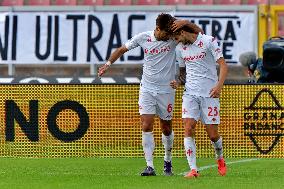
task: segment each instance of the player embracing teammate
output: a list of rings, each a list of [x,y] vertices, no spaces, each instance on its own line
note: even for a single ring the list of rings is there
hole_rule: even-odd
[[[218,125],[220,121],[219,111],[220,107],[218,99],[227,73],[227,67],[220,49],[215,39],[209,36],[203,35],[203,31],[196,25],[185,20],[177,20],[169,14],[159,14],[156,20],[156,27],[154,31],[148,31],[137,34],[111,54],[106,64],[99,68],[99,76],[103,75],[117,59],[121,57],[124,53],[139,46],[143,48],[144,56],[143,72],[139,94],[139,111],[141,119],[142,135],[142,144],[147,167],[142,171],[141,176],[152,176],[156,175],[153,161],[153,156],[155,145],[153,133],[153,128],[155,115],[159,116],[162,133],[162,141],[165,150],[164,163],[164,175],[173,175],[172,166],[172,155],[171,151],[173,146],[174,134],[172,130],[172,120],[175,97],[175,89],[183,79],[186,71],[186,82],[185,86],[186,90],[183,96],[183,112],[182,116],[184,125],[185,133],[184,143],[188,161],[191,170],[185,177],[192,178],[199,176],[196,164],[196,150],[194,137],[195,131],[195,125],[200,118],[206,126],[206,130],[215,148],[219,172],[222,176],[226,174],[226,166],[223,158],[222,139],[218,133]],[[177,59],[181,66],[181,80],[175,81],[175,65],[176,59],[175,52],[177,46]],[[216,61],[220,66],[220,76],[218,81],[216,69]]]
[[[219,134],[218,129],[218,124],[220,124],[220,106],[219,99],[221,92],[228,70],[226,63],[221,50],[215,38],[201,33],[197,34],[189,27],[182,27],[173,33],[172,38],[178,43],[179,43],[176,49],[177,60],[179,63],[180,71],[179,81],[172,81],[171,84],[175,89],[180,83],[185,83],[185,88],[182,99],[182,114],[184,129],[184,146],[188,163],[190,167],[190,171],[184,176],[188,178],[194,178],[199,176],[196,161],[195,128],[198,120],[200,120],[204,125],[209,138],[214,146],[218,167],[219,174],[223,176],[226,174],[226,165],[223,156],[223,151],[222,138]],[[220,70],[219,79],[217,75],[216,64],[219,64]]]
[[[159,14],[156,20],[156,27],[154,31],[148,31],[140,33],[134,36],[123,45],[114,51],[110,56],[107,63],[100,67],[98,75],[100,76],[104,74],[114,62],[126,52],[137,47],[142,47],[144,54],[143,74],[140,86],[139,97],[139,111],[141,119],[142,135],[142,144],[147,167],[142,171],[141,176],[152,176],[156,175],[153,160],[153,156],[155,145],[153,133],[153,128],[155,115],[159,116],[162,133],[162,141],[165,150],[164,163],[164,175],[172,175],[172,155],[171,151],[173,146],[174,134],[172,130],[172,120],[175,97],[175,90],[170,86],[170,82],[175,79],[175,49],[177,44],[171,37],[171,31],[177,29],[183,26],[187,26],[197,33],[202,31],[198,26],[186,20],[177,20],[169,14]]]

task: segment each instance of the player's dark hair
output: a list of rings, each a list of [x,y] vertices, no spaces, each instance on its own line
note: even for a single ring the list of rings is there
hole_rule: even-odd
[[[178,30],[174,32],[174,35],[178,35],[182,32],[180,31],[185,31],[191,33],[195,33],[194,29],[190,27],[184,26],[178,29]]]
[[[160,13],[162,14],[159,14],[156,20],[156,26],[160,28],[159,29],[169,33],[171,32],[171,27],[175,19],[174,17],[169,14],[164,13]]]

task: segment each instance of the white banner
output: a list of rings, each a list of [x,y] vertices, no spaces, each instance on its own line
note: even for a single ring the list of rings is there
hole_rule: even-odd
[[[235,64],[239,64],[238,62],[240,54],[249,51],[255,51],[255,41],[257,37],[257,28],[254,27],[256,22],[255,18],[253,13],[227,13],[211,12],[177,12],[174,16],[180,19],[186,19],[191,21],[195,23],[201,27],[207,35],[211,35],[217,38],[223,51],[224,58],[226,59],[227,63]]]
[[[5,13],[1,12],[0,17],[0,63],[5,64],[49,64],[58,63],[63,64],[102,63],[106,61],[111,52],[126,42],[132,36],[138,33],[155,29],[156,16],[161,12],[90,12],[86,13],[74,12],[13,12]],[[179,18],[191,20],[203,28],[206,34],[216,36],[222,46],[224,55],[228,63],[238,64],[238,58],[241,53],[254,50],[257,29],[252,27],[256,21],[253,13],[218,13],[198,12],[194,13],[184,12],[177,12],[173,14]],[[143,63],[143,52],[140,47],[128,52],[117,61],[117,63],[127,63],[132,64]]]

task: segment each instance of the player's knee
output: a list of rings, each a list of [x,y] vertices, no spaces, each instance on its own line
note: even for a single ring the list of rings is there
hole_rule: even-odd
[[[171,134],[172,130],[172,124],[171,120],[164,120],[160,119],[160,125],[162,133],[166,136],[169,136]]]
[[[152,132],[153,130],[154,129],[150,126],[152,125],[146,124],[142,124],[142,131],[145,132]]]
[[[141,123],[142,131],[147,132],[152,132],[153,130],[154,117],[152,116],[141,116]]]
[[[152,132],[153,130],[153,123],[146,121],[142,121],[142,125],[141,123],[142,127],[142,131],[147,132]]]
[[[217,142],[219,139],[221,137],[217,134],[213,134],[215,135],[210,135],[209,137],[212,142]]]
[[[161,129],[162,133],[166,136],[169,136],[170,135],[172,131],[172,127],[170,121],[169,123],[163,124],[161,125]]]
[[[185,122],[184,127],[185,130],[189,132],[194,132],[195,130],[195,124],[194,124],[191,122]]]
[[[193,137],[195,134],[195,124],[191,123],[193,122],[188,121],[186,122],[184,122],[184,128],[185,136],[188,137]]]
[[[183,132],[185,132],[185,136],[188,137],[193,137],[195,134],[195,129],[191,127],[185,127],[185,131]]]
[[[162,132],[165,136],[169,136],[172,132],[172,129],[169,127],[165,128],[162,128]]]

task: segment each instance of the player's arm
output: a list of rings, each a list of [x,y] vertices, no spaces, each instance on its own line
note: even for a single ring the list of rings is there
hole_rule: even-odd
[[[215,98],[219,98],[219,97],[221,93],[222,88],[226,78],[228,70],[228,67],[222,53],[222,51],[217,42],[216,38],[213,38],[212,36],[211,44],[210,42],[209,48],[213,56],[216,61],[216,62],[219,66],[220,71],[219,75],[219,79],[216,85],[216,86],[213,87],[210,92],[210,97]]]
[[[118,48],[112,53],[111,54],[108,60],[104,65],[99,68],[98,75],[101,76],[104,74],[111,65],[112,64],[126,52],[128,51],[128,50],[124,44],[123,46],[122,46]]]
[[[179,81],[180,85],[184,85],[186,81],[186,68],[184,67],[180,67],[180,73],[178,79],[178,83]]]
[[[177,89],[180,85],[184,85],[186,81],[186,68],[184,67],[180,67],[179,73],[180,71],[178,78],[175,80],[171,81],[170,85],[173,89]]]
[[[175,89],[177,89],[179,85],[185,84],[186,78],[186,70],[185,63],[181,55],[181,54],[180,50],[176,50],[176,59],[179,64],[179,69],[180,67],[179,74],[179,75],[177,79],[170,82],[170,86]],[[179,48],[178,46],[177,48]]]
[[[228,71],[228,67],[226,63],[224,58],[222,57],[218,59],[217,62],[219,65],[220,71],[219,76],[219,80],[217,84],[219,86],[222,88],[224,83],[227,76]]]
[[[215,98],[219,98],[226,78],[227,77],[228,67],[226,63],[224,58],[222,57],[221,57],[216,61],[219,66],[220,71],[219,75],[219,79],[215,87],[212,88],[210,92],[210,97]]]
[[[111,54],[106,64],[105,64],[99,68],[98,74],[99,76],[103,75],[110,66],[112,64],[126,52],[139,46],[139,42],[143,36],[145,34],[141,33],[134,36],[130,39],[123,45],[117,49],[112,53]]]
[[[186,68],[184,67],[180,67],[179,70],[179,75],[177,81],[179,86],[180,85],[184,85],[186,82]]]
[[[176,20],[175,20],[172,26],[172,28],[171,28],[173,32],[174,32],[181,28],[185,26],[186,27],[188,27],[192,29],[194,33],[198,34],[199,33],[205,34],[204,33],[204,32],[199,26],[194,23],[193,23],[188,20],[182,20],[178,19]]]

